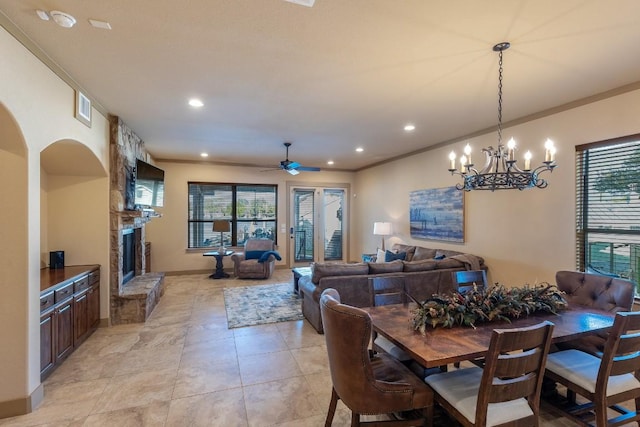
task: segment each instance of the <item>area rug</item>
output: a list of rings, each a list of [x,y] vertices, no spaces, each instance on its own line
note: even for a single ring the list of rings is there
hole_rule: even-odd
[[[293,292],[293,287],[291,283],[261,285],[242,287],[224,288],[223,291],[229,329],[233,328],[303,319],[301,308],[301,298]]]

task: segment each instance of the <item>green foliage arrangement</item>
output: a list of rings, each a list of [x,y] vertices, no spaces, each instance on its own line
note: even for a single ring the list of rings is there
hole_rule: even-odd
[[[544,283],[533,286],[526,285],[521,288],[506,288],[502,285],[498,285],[482,290],[475,288],[462,294],[455,292],[450,295],[435,295],[423,302],[415,301],[419,306],[413,310],[413,316],[412,320],[414,329],[424,334],[428,325],[435,327],[439,325],[446,327],[452,327],[458,325],[475,327],[475,323],[518,318],[539,311],[544,311],[556,314],[567,307],[567,301],[563,298],[563,293],[556,286]]]

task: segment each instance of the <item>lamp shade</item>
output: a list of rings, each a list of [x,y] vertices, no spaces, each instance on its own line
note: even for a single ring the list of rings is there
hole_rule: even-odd
[[[375,222],[374,225],[373,235],[380,235],[384,236],[392,234],[391,233],[391,223],[389,222]]]
[[[227,232],[231,231],[230,221],[226,220],[214,220],[213,223],[213,231],[216,232]]]

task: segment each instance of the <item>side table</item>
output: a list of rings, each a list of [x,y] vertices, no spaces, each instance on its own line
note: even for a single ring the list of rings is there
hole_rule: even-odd
[[[216,259],[216,264],[214,272],[208,278],[215,279],[228,278],[230,275],[224,272],[223,263],[223,257],[228,256],[234,253],[231,249],[223,252],[217,251],[212,251],[203,253],[203,256],[214,256]]]
[[[293,287],[294,293],[299,295],[299,286],[298,284],[300,277],[310,275],[312,274],[311,269],[310,267],[295,267],[297,268],[292,268],[293,276]]]

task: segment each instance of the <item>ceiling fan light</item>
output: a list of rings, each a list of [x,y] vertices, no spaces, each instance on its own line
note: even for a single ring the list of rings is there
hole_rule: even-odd
[[[74,26],[77,20],[72,16],[66,13],[54,10],[49,13],[54,22],[60,26],[66,28],[70,28]]]

